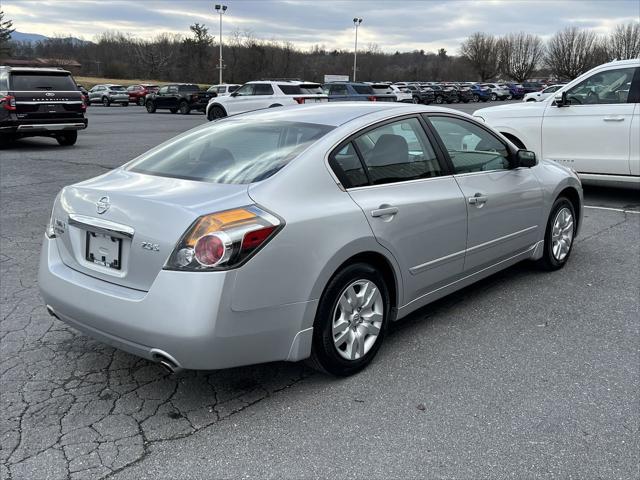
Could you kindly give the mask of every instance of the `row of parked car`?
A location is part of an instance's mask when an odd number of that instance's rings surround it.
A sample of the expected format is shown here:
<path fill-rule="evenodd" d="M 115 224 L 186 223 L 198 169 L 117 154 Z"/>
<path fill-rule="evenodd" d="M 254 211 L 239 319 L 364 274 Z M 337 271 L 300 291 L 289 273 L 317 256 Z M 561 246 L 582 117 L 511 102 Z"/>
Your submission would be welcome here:
<path fill-rule="evenodd" d="M 149 114 L 161 109 L 167 109 L 174 113 L 187 114 L 194 110 L 205 112 L 213 119 L 228 115 L 235 105 L 242 105 L 241 110 L 279 106 L 289 103 L 302 103 L 332 101 L 394 101 L 421 104 L 445 104 L 523 99 L 527 101 L 542 100 L 558 85 L 543 91 L 545 85 L 541 83 L 522 83 L 424 82 L 334 82 L 323 84 L 290 80 L 254 81 L 243 85 L 233 84 L 214 85 L 205 90 L 192 83 L 174 83 L 161 86 L 153 84 L 138 84 L 127 86 L 112 84 L 100 84 L 87 91 L 80 86 L 88 104 L 99 103 L 105 106 L 116 105 L 128 106 L 131 102 L 146 107 Z M 226 98 L 214 104 L 209 110 L 208 105 L 217 98 Z"/>

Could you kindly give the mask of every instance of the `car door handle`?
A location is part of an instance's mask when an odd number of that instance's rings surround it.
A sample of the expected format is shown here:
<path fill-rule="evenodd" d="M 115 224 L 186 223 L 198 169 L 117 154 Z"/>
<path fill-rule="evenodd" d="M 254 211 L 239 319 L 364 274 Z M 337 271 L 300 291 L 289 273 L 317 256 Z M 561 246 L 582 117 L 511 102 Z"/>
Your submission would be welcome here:
<path fill-rule="evenodd" d="M 478 206 L 482 205 L 487 202 L 488 198 L 489 197 L 480 193 L 476 193 L 473 197 L 469 197 L 468 199 L 468 203 L 472 205 L 478 205 Z"/>
<path fill-rule="evenodd" d="M 371 211 L 371 216 L 374 217 L 379 217 L 397 214 L 399 210 L 397 207 L 387 206 L 382 206 L 381 204 L 381 208 L 375 209 Z"/>
<path fill-rule="evenodd" d="M 624 121 L 624 117 L 622 116 L 607 116 L 602 120 L 609 122 L 619 122 Z"/>

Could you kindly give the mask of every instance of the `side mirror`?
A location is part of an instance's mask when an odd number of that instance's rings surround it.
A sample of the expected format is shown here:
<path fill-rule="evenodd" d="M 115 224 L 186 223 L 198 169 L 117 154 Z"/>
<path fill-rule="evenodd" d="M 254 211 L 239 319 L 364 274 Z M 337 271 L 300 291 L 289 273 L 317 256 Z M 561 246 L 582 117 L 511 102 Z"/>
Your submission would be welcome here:
<path fill-rule="evenodd" d="M 555 104 L 557 107 L 561 107 L 568 106 L 569 104 L 567 100 L 567 98 L 566 91 L 563 91 L 563 92 L 555 94 L 554 99 Z"/>
<path fill-rule="evenodd" d="M 515 168 L 521 167 L 528 168 L 533 167 L 537 165 L 537 161 L 535 152 L 521 149 L 516 152 L 516 162 Z"/>
<path fill-rule="evenodd" d="M 238 93 L 236 92 L 234 92 L 229 95 L 229 96 L 233 97 L 237 97 L 238 95 Z"/>

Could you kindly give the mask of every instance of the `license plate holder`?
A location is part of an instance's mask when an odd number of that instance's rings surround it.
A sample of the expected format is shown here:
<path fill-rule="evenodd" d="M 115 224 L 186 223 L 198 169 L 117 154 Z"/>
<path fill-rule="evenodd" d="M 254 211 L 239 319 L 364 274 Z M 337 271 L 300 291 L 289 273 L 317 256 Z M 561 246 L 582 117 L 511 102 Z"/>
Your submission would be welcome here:
<path fill-rule="evenodd" d="M 113 270 L 121 270 L 121 264 L 122 239 L 96 232 L 86 231 L 86 252 L 85 257 L 87 261 Z"/>

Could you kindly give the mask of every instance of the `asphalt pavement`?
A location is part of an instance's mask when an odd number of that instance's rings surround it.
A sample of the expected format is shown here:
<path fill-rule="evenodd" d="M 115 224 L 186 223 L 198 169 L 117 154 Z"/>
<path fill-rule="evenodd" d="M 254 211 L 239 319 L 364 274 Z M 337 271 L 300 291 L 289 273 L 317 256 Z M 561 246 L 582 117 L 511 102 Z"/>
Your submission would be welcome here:
<path fill-rule="evenodd" d="M 637 192 L 609 189 L 585 189 L 585 221 L 566 268 L 554 273 L 543 273 L 526 264 L 517 265 L 426 307 L 395 326 L 373 364 L 357 376 L 340 380 L 313 372 L 301 364 L 278 363 L 211 372 L 187 372 L 177 377 L 166 375 L 157 365 L 118 351 L 87 338 L 47 314 L 37 288 L 37 269 L 41 240 L 54 197 L 63 186 L 104 173 L 178 133 L 207 122 L 203 115 L 147 114 L 143 107 L 89 107 L 89 124 L 74 147 L 64 148 L 51 139 L 27 139 L 0 151 L 0 446 L 0 478 L 17 479 L 299 478 L 568 479 L 639 479 L 640 333 L 640 199 Z M 470 113 L 480 106 L 469 103 L 458 107 Z"/>

